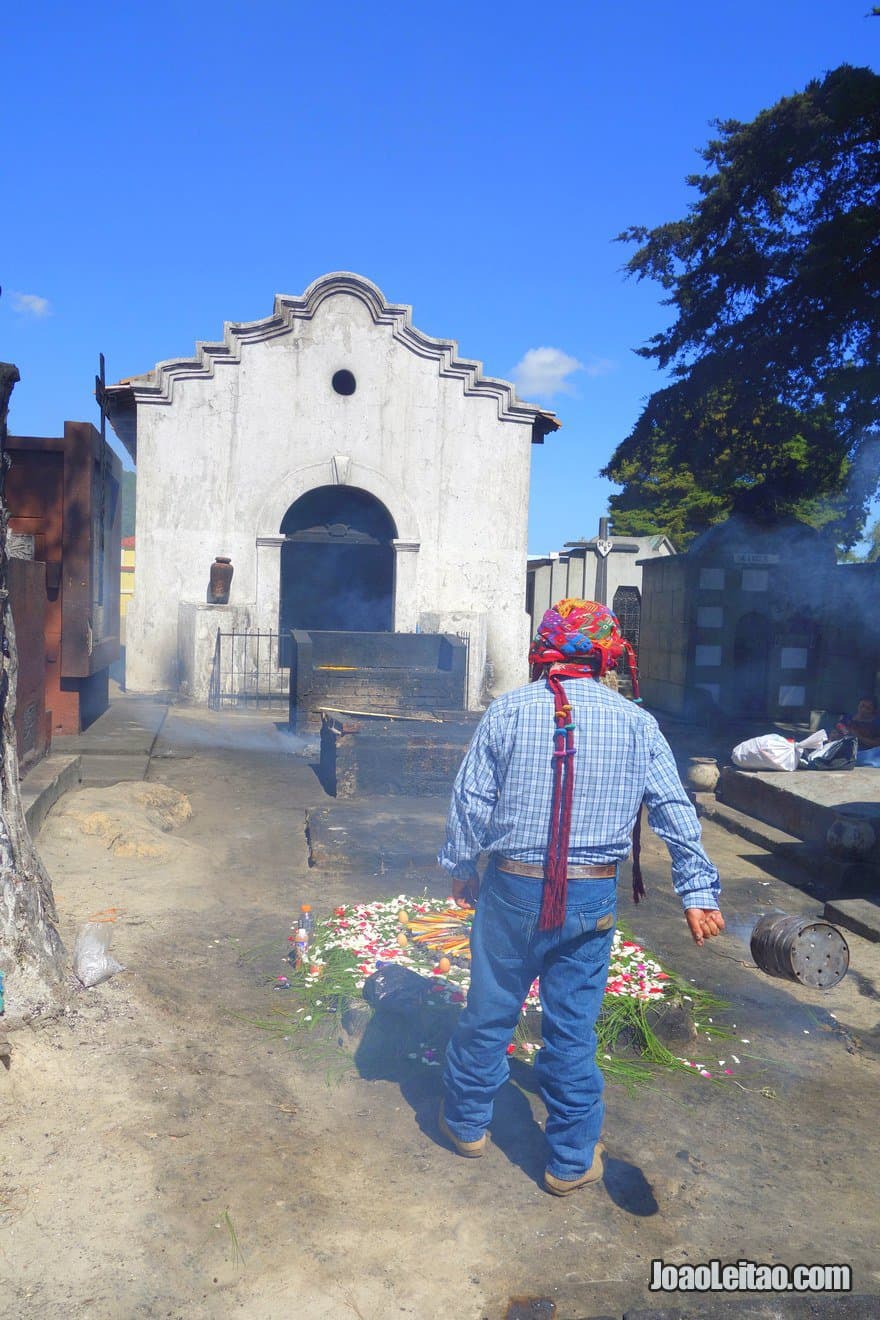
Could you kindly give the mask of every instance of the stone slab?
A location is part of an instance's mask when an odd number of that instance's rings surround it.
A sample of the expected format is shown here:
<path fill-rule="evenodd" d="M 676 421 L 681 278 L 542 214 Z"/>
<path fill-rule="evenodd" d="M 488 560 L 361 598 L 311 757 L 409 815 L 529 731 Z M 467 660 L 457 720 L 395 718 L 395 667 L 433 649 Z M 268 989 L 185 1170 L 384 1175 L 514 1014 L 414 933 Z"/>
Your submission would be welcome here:
<path fill-rule="evenodd" d="M 843 898 L 833 900 L 825 905 L 824 916 L 826 920 L 853 932 L 875 943 L 880 942 L 880 904 L 865 898 Z"/>
<path fill-rule="evenodd" d="M 436 860 L 444 838 L 444 826 L 449 803 L 448 794 L 441 797 L 412 799 L 374 797 L 352 802 L 341 800 L 309 810 L 307 820 L 310 865 L 328 873 L 361 872 L 393 878 L 395 884 L 432 888 L 438 896 L 447 896 L 450 886 Z"/>
<path fill-rule="evenodd" d="M 120 782 L 139 781 L 146 778 L 151 756 L 142 752 L 129 753 L 89 755 L 82 756 L 82 787 L 106 787 Z"/>
<path fill-rule="evenodd" d="M 167 715 L 170 703 L 168 699 L 127 694 L 114 695 L 109 706 L 93 724 L 81 734 L 58 737 L 53 740 L 53 752 L 81 757 L 81 779 L 84 786 L 106 786 L 129 780 L 145 779 L 151 755 Z"/>
<path fill-rule="evenodd" d="M 137 753 L 149 755 L 167 714 L 170 702 L 160 699 L 126 694 L 112 700 L 106 711 L 87 729 L 78 735 L 56 736 L 53 740 L 53 749 L 63 753 L 90 755 L 133 754 Z"/>
<path fill-rule="evenodd" d="M 722 802 L 713 793 L 695 793 L 693 797 L 699 815 L 713 820 L 750 841 L 771 851 L 785 851 L 804 856 L 818 856 L 818 849 L 809 846 L 804 840 Z"/>
<path fill-rule="evenodd" d="M 727 805 L 776 827 L 800 839 L 824 843 L 828 829 L 839 815 L 844 814 L 868 818 L 875 822 L 880 838 L 880 771 L 859 767 L 849 771 L 816 771 L 770 772 L 742 771 L 726 765 L 722 770 L 717 795 Z"/>
<path fill-rule="evenodd" d="M 822 895 L 880 893 L 880 869 L 831 856 L 817 843 L 800 839 L 719 801 L 714 794 L 693 794 L 699 817 L 707 819 L 763 849 L 792 862 L 820 882 Z"/>
<path fill-rule="evenodd" d="M 290 724 L 298 733 L 320 728 L 320 707 L 334 707 L 341 710 L 399 714 L 455 707 L 463 710 L 466 700 L 467 647 L 461 639 L 451 635 L 421 632 L 317 631 L 295 630 L 291 633 L 290 702 Z"/>
<path fill-rule="evenodd" d="M 32 838 L 36 836 L 51 809 L 64 793 L 81 786 L 82 760 L 80 756 L 51 753 L 32 768 L 21 783 L 21 796 L 27 824 Z"/>

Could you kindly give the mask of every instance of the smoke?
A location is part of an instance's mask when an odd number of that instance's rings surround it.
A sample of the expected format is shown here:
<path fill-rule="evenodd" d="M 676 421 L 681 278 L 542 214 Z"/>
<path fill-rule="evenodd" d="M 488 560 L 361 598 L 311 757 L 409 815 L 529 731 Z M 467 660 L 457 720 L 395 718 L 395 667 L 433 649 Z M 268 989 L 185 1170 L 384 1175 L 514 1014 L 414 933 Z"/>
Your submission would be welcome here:
<path fill-rule="evenodd" d="M 857 546 L 866 554 L 872 547 L 870 537 L 873 521 L 880 523 L 880 435 L 870 433 L 862 440 L 857 457 L 848 474 L 845 492 L 847 503 L 860 509 L 866 522 L 863 532 L 864 539 Z"/>
<path fill-rule="evenodd" d="M 728 715 L 799 721 L 809 709 L 842 710 L 852 707 L 854 688 L 870 690 L 880 663 L 880 564 L 836 564 L 832 542 L 820 532 L 794 520 L 771 525 L 756 525 L 736 516 L 708 531 L 691 545 L 687 557 L 697 561 L 694 672 L 695 692 L 690 693 L 694 708 L 711 697 Z M 650 670 L 652 659 L 643 649 L 642 660 Z"/>
<path fill-rule="evenodd" d="M 260 714 L 228 708 L 215 712 L 200 708 L 177 707 L 170 709 L 153 754 L 155 758 L 182 759 L 192 753 L 208 751 L 237 752 L 270 756 L 290 756 L 315 761 L 319 754 L 319 735 L 303 737 L 291 731 L 281 711 Z"/>

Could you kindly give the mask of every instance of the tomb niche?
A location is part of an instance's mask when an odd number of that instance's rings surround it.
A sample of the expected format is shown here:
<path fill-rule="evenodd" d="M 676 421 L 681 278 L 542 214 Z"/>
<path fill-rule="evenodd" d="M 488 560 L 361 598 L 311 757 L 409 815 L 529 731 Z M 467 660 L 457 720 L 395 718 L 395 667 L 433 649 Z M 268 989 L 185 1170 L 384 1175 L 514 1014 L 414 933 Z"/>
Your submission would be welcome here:
<path fill-rule="evenodd" d="M 282 520 L 280 531 L 284 538 L 280 559 L 279 627 L 283 664 L 290 665 L 290 636 L 291 630 L 391 632 L 394 618 L 394 540 L 397 534 L 395 523 L 385 506 L 371 493 L 355 487 L 332 485 L 315 488 L 294 501 Z"/>

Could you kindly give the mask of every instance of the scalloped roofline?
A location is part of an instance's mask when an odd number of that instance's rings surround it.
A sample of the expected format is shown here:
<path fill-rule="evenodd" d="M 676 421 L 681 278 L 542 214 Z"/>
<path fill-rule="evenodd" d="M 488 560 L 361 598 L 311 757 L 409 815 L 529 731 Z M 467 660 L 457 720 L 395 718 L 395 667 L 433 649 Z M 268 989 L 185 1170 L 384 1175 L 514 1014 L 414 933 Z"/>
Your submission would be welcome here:
<path fill-rule="evenodd" d="M 313 281 L 301 296 L 275 295 L 273 315 L 253 322 L 225 322 L 221 342 L 196 342 L 196 356 L 159 361 L 150 372 L 131 377 L 105 388 L 108 416 L 124 443 L 134 439 L 132 422 L 131 409 L 142 404 L 171 405 L 177 381 L 212 378 L 217 364 L 239 364 L 243 345 L 266 341 L 287 334 L 296 320 L 311 320 L 323 301 L 340 293 L 355 296 L 368 308 L 375 324 L 390 326 L 393 337 L 418 356 L 437 361 L 441 377 L 461 380 L 465 395 L 495 398 L 499 420 L 531 423 L 536 444 L 561 425 L 554 413 L 518 399 L 513 383 L 482 375 L 482 362 L 459 358 L 457 341 L 430 337 L 412 325 L 412 309 L 409 305 L 388 303 L 380 289 L 365 277 L 351 272 L 339 271 L 326 274 Z"/>

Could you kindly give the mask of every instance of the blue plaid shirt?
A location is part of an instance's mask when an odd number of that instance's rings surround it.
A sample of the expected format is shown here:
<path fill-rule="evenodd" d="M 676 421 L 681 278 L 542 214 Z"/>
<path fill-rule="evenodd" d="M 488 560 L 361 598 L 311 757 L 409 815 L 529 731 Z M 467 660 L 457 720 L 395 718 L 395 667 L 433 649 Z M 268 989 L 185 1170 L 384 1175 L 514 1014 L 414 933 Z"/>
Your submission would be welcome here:
<path fill-rule="evenodd" d="M 700 845 L 701 832 L 696 813 L 681 783 L 672 752 L 654 717 L 592 678 L 566 680 L 565 687 L 575 726 L 574 797 L 569 852 L 570 864 L 616 863 L 628 857 L 636 814 L 644 800 L 651 828 L 665 842 L 672 860 L 672 882 L 685 907 L 718 909 L 719 875 Z M 554 700 L 544 681 L 538 681 L 513 690 L 495 700 L 482 717 L 456 779 L 446 827 L 446 842 L 437 860 L 457 879 L 474 880 L 478 855 L 484 851 L 539 865 L 544 864 L 551 814 Z"/>

